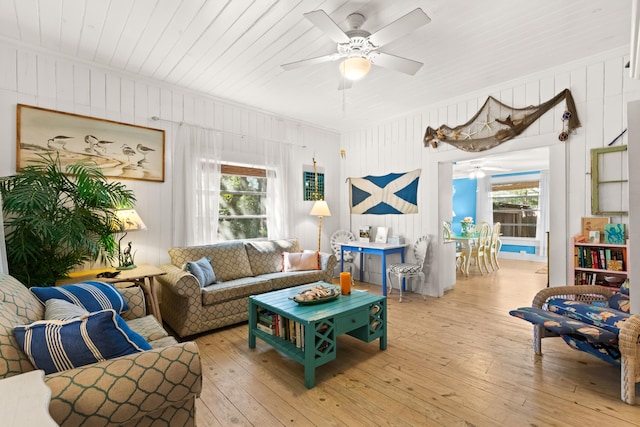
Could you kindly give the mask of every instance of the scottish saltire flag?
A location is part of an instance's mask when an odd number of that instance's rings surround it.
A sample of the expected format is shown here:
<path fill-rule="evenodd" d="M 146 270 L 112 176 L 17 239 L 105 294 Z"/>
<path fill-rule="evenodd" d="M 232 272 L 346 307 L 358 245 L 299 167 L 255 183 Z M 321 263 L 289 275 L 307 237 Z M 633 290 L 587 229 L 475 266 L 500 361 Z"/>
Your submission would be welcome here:
<path fill-rule="evenodd" d="M 383 176 L 367 176 L 360 178 L 349 178 L 350 186 L 350 199 L 351 213 L 358 214 L 407 214 L 418 213 L 417 198 L 417 189 L 421 170 L 417 169 L 411 172 L 398 174 L 390 174 Z"/>

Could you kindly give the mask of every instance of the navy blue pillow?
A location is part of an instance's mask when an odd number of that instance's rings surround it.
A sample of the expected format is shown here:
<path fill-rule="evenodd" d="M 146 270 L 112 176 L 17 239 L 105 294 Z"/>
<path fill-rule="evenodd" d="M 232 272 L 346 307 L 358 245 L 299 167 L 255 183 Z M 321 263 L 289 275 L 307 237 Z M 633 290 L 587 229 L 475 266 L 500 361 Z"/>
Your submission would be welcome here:
<path fill-rule="evenodd" d="M 151 349 L 150 345 L 138 334 L 132 330 L 120 316 L 112 309 L 87 314 L 74 319 L 63 321 L 58 320 L 38 321 L 28 325 L 15 326 L 14 335 L 18 343 L 36 368 L 44 370 L 46 374 L 62 371 L 110 359 Z"/>
<path fill-rule="evenodd" d="M 113 309 L 119 314 L 129 309 L 129 308 L 121 293 L 111 284 L 97 281 L 87 281 L 76 284 L 48 287 L 31 287 L 30 290 L 43 304 L 48 300 L 53 298 L 57 299 L 61 299 L 79 306 L 90 312 L 94 312 L 109 309 Z"/>
<path fill-rule="evenodd" d="M 203 287 L 216 283 L 216 278 L 215 273 L 211 265 L 211 258 L 203 257 L 197 261 L 190 262 L 186 262 L 185 269 L 197 278 L 202 288 Z"/>

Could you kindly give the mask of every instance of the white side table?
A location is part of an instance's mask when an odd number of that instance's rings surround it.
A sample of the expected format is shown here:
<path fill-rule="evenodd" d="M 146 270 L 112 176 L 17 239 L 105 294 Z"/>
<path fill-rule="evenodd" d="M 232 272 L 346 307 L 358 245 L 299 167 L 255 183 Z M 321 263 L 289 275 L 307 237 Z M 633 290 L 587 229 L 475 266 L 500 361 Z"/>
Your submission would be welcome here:
<path fill-rule="evenodd" d="M 37 370 L 0 380 L 0 425 L 10 427 L 38 427 L 59 426 L 51 417 L 49 413 L 49 406 L 51 395 L 51 390 L 44 384 L 44 371 L 40 370 Z"/>

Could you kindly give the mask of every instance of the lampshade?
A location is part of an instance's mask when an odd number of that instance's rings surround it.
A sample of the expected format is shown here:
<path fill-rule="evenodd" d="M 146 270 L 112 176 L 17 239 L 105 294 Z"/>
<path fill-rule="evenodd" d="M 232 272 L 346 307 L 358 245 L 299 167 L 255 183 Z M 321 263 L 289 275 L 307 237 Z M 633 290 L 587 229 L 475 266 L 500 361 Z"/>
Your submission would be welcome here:
<path fill-rule="evenodd" d="M 118 231 L 125 232 L 142 230 L 146 230 L 147 228 L 143 221 L 134 209 L 119 209 L 114 212 L 120 223 Z"/>
<path fill-rule="evenodd" d="M 339 69 L 341 73 L 346 79 L 354 81 L 360 79 L 366 75 L 369 71 L 371 67 L 371 63 L 368 59 L 361 57 L 352 57 L 346 59 L 339 65 Z"/>
<path fill-rule="evenodd" d="M 309 214 L 315 216 L 331 216 L 331 213 L 328 206 L 327 202 L 323 200 L 319 200 L 314 202 L 314 204 Z"/>

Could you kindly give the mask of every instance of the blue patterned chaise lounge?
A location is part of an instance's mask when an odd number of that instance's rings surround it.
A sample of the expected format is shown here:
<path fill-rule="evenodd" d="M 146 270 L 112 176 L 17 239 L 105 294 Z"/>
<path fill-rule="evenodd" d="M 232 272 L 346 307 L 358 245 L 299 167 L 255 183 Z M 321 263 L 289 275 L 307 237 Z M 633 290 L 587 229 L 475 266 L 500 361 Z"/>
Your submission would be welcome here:
<path fill-rule="evenodd" d="M 166 274 L 157 278 L 160 284 L 161 302 L 160 307 L 163 319 L 180 338 L 235 324 L 248 320 L 248 296 L 289 287 L 320 281 L 331 283 L 334 268 L 338 262 L 333 254 L 319 253 L 319 270 L 291 271 L 283 271 L 283 252 L 297 253 L 303 252 L 296 237 L 291 239 L 256 241 L 231 241 L 202 246 L 178 247 L 168 249 L 171 263 L 159 266 Z M 199 260 L 203 257 L 209 258 L 217 283 L 201 286 L 195 276 L 185 270 L 185 263 Z"/>
<path fill-rule="evenodd" d="M 635 405 L 635 385 L 640 382 L 640 314 L 629 315 L 628 281 L 619 293 L 612 287 L 589 285 L 553 287 L 544 289 L 536 294 L 531 307 L 524 307 L 510 311 L 511 315 L 528 321 L 534 324 L 533 348 L 536 354 L 542 355 L 541 342 L 542 338 L 553 337 L 561 337 L 572 348 L 589 353 L 609 363 L 621 366 L 621 399 L 630 405 Z"/>
<path fill-rule="evenodd" d="M 74 368 L 46 374 L 43 379 L 51 391 L 49 411 L 53 419 L 61 426 L 195 426 L 195 401 L 202 388 L 201 364 L 197 345 L 193 342 L 178 343 L 159 325 L 154 316 L 146 315 L 145 302 L 143 292 L 138 286 L 119 290 L 130 309 L 121 314 L 128 326 L 150 344 L 151 349 Z M 45 318 L 45 307 L 28 288 L 11 276 L 0 273 L 0 379 L 11 377 L 36 369 L 14 336 L 15 326 L 32 324 Z"/>

